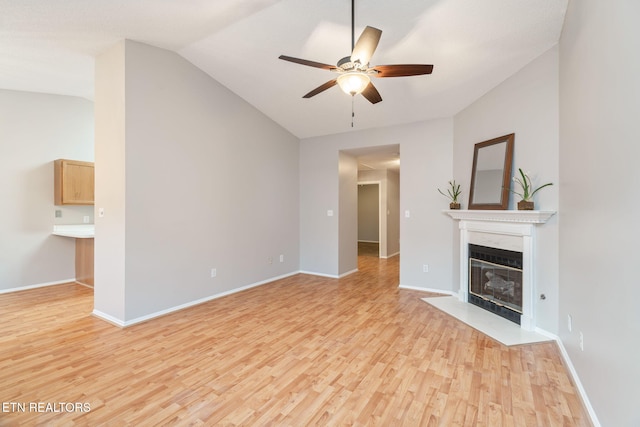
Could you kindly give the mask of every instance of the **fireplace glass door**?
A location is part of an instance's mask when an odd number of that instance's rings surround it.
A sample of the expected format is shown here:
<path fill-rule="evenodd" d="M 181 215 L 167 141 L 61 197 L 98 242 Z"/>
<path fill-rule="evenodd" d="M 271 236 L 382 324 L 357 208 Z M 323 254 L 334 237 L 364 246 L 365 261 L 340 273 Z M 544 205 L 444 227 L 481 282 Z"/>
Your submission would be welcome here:
<path fill-rule="evenodd" d="M 469 258 L 469 293 L 481 299 L 516 312 L 522 315 L 522 270 L 517 268 L 497 264 L 486 261 L 473 258 Z"/>

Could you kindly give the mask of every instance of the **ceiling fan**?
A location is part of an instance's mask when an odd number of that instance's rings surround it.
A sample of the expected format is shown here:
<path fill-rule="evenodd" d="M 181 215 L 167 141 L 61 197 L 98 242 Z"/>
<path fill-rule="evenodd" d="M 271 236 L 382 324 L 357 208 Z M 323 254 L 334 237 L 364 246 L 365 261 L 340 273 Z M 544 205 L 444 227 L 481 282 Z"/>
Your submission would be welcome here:
<path fill-rule="evenodd" d="M 371 81 L 371 77 L 383 78 L 422 75 L 432 73 L 433 65 L 415 64 L 382 65 L 370 67 L 369 62 L 379 42 L 382 31 L 376 28 L 367 26 L 355 43 L 354 6 L 354 0 L 350 2 L 352 7 L 351 19 L 352 35 L 351 46 L 352 50 L 351 55 L 339 60 L 336 66 L 283 55 L 279 56 L 279 59 L 317 68 L 325 69 L 337 73 L 337 77 L 319 86 L 303 96 L 303 98 L 310 98 L 338 84 L 344 92 L 353 96 L 361 94 L 373 104 L 382 101 L 382 97 Z"/>

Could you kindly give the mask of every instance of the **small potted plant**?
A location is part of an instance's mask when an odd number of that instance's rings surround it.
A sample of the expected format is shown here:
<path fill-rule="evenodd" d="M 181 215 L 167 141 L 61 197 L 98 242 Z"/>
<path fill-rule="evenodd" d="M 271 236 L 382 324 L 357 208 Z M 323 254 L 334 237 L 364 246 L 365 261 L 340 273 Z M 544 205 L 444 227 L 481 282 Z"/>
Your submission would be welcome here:
<path fill-rule="evenodd" d="M 511 192 L 520 196 L 521 200 L 517 204 L 518 210 L 533 210 L 534 208 L 533 195 L 541 189 L 545 187 L 553 185 L 553 183 L 548 183 L 541 186 L 535 189 L 534 190 L 530 178 L 520 167 L 518 170 L 521 177 L 514 177 L 512 181 L 516 182 L 522 190 L 518 191 L 511 189 Z"/>
<path fill-rule="evenodd" d="M 451 200 L 450 209 L 455 210 L 460 209 L 460 203 L 458 202 L 458 198 L 461 194 L 460 185 L 456 184 L 455 180 L 451 180 L 453 181 L 449 181 L 449 187 L 446 194 L 438 188 L 438 192 L 439 192 L 443 195 Z"/>

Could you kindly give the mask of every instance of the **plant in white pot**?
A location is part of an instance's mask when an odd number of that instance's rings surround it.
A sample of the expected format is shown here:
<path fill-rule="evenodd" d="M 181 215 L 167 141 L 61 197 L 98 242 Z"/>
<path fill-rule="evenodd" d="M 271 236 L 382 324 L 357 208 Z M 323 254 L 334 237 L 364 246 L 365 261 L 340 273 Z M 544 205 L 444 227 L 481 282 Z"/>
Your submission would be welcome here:
<path fill-rule="evenodd" d="M 510 191 L 520 196 L 521 200 L 517 204 L 518 210 L 533 210 L 534 208 L 533 195 L 540 190 L 545 187 L 553 185 L 553 183 L 548 183 L 534 189 L 530 178 L 528 174 L 523 172 L 522 168 L 518 168 L 519 173 L 521 177 L 514 176 L 513 181 L 519 185 L 520 189 L 519 191 L 511 189 Z"/>
<path fill-rule="evenodd" d="M 450 205 L 450 209 L 460 209 L 460 204 L 458 200 L 461 193 L 460 186 L 459 184 L 456 184 L 455 180 L 448 181 L 449 187 L 446 194 L 438 188 L 438 192 L 451 200 Z"/>

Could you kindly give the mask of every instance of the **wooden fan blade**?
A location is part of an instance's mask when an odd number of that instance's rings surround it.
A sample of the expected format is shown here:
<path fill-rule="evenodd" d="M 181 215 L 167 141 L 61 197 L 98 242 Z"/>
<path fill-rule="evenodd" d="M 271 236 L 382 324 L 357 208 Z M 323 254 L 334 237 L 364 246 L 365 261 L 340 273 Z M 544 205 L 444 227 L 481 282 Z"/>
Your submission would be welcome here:
<path fill-rule="evenodd" d="M 381 37 L 382 31 L 373 27 L 367 26 L 363 31 L 353 49 L 351 56 L 351 62 L 359 61 L 363 65 L 367 65 L 369 62 L 378 44 Z"/>
<path fill-rule="evenodd" d="M 383 65 L 372 67 L 378 73 L 373 76 L 381 78 L 390 77 L 398 77 L 431 74 L 433 70 L 433 65 L 411 64 L 401 64 L 399 65 Z"/>
<path fill-rule="evenodd" d="M 307 60 L 283 55 L 279 56 L 279 60 L 280 59 L 291 62 L 313 67 L 318 68 L 329 70 L 336 69 L 336 66 Z"/>
<path fill-rule="evenodd" d="M 309 98 L 314 96 L 336 85 L 337 83 L 337 79 L 333 79 L 325 83 L 311 91 L 303 96 L 303 98 Z"/>
<path fill-rule="evenodd" d="M 363 96 L 373 104 L 375 104 L 382 101 L 382 98 L 380 94 L 375 87 L 370 81 L 369 83 L 362 93 Z"/>

